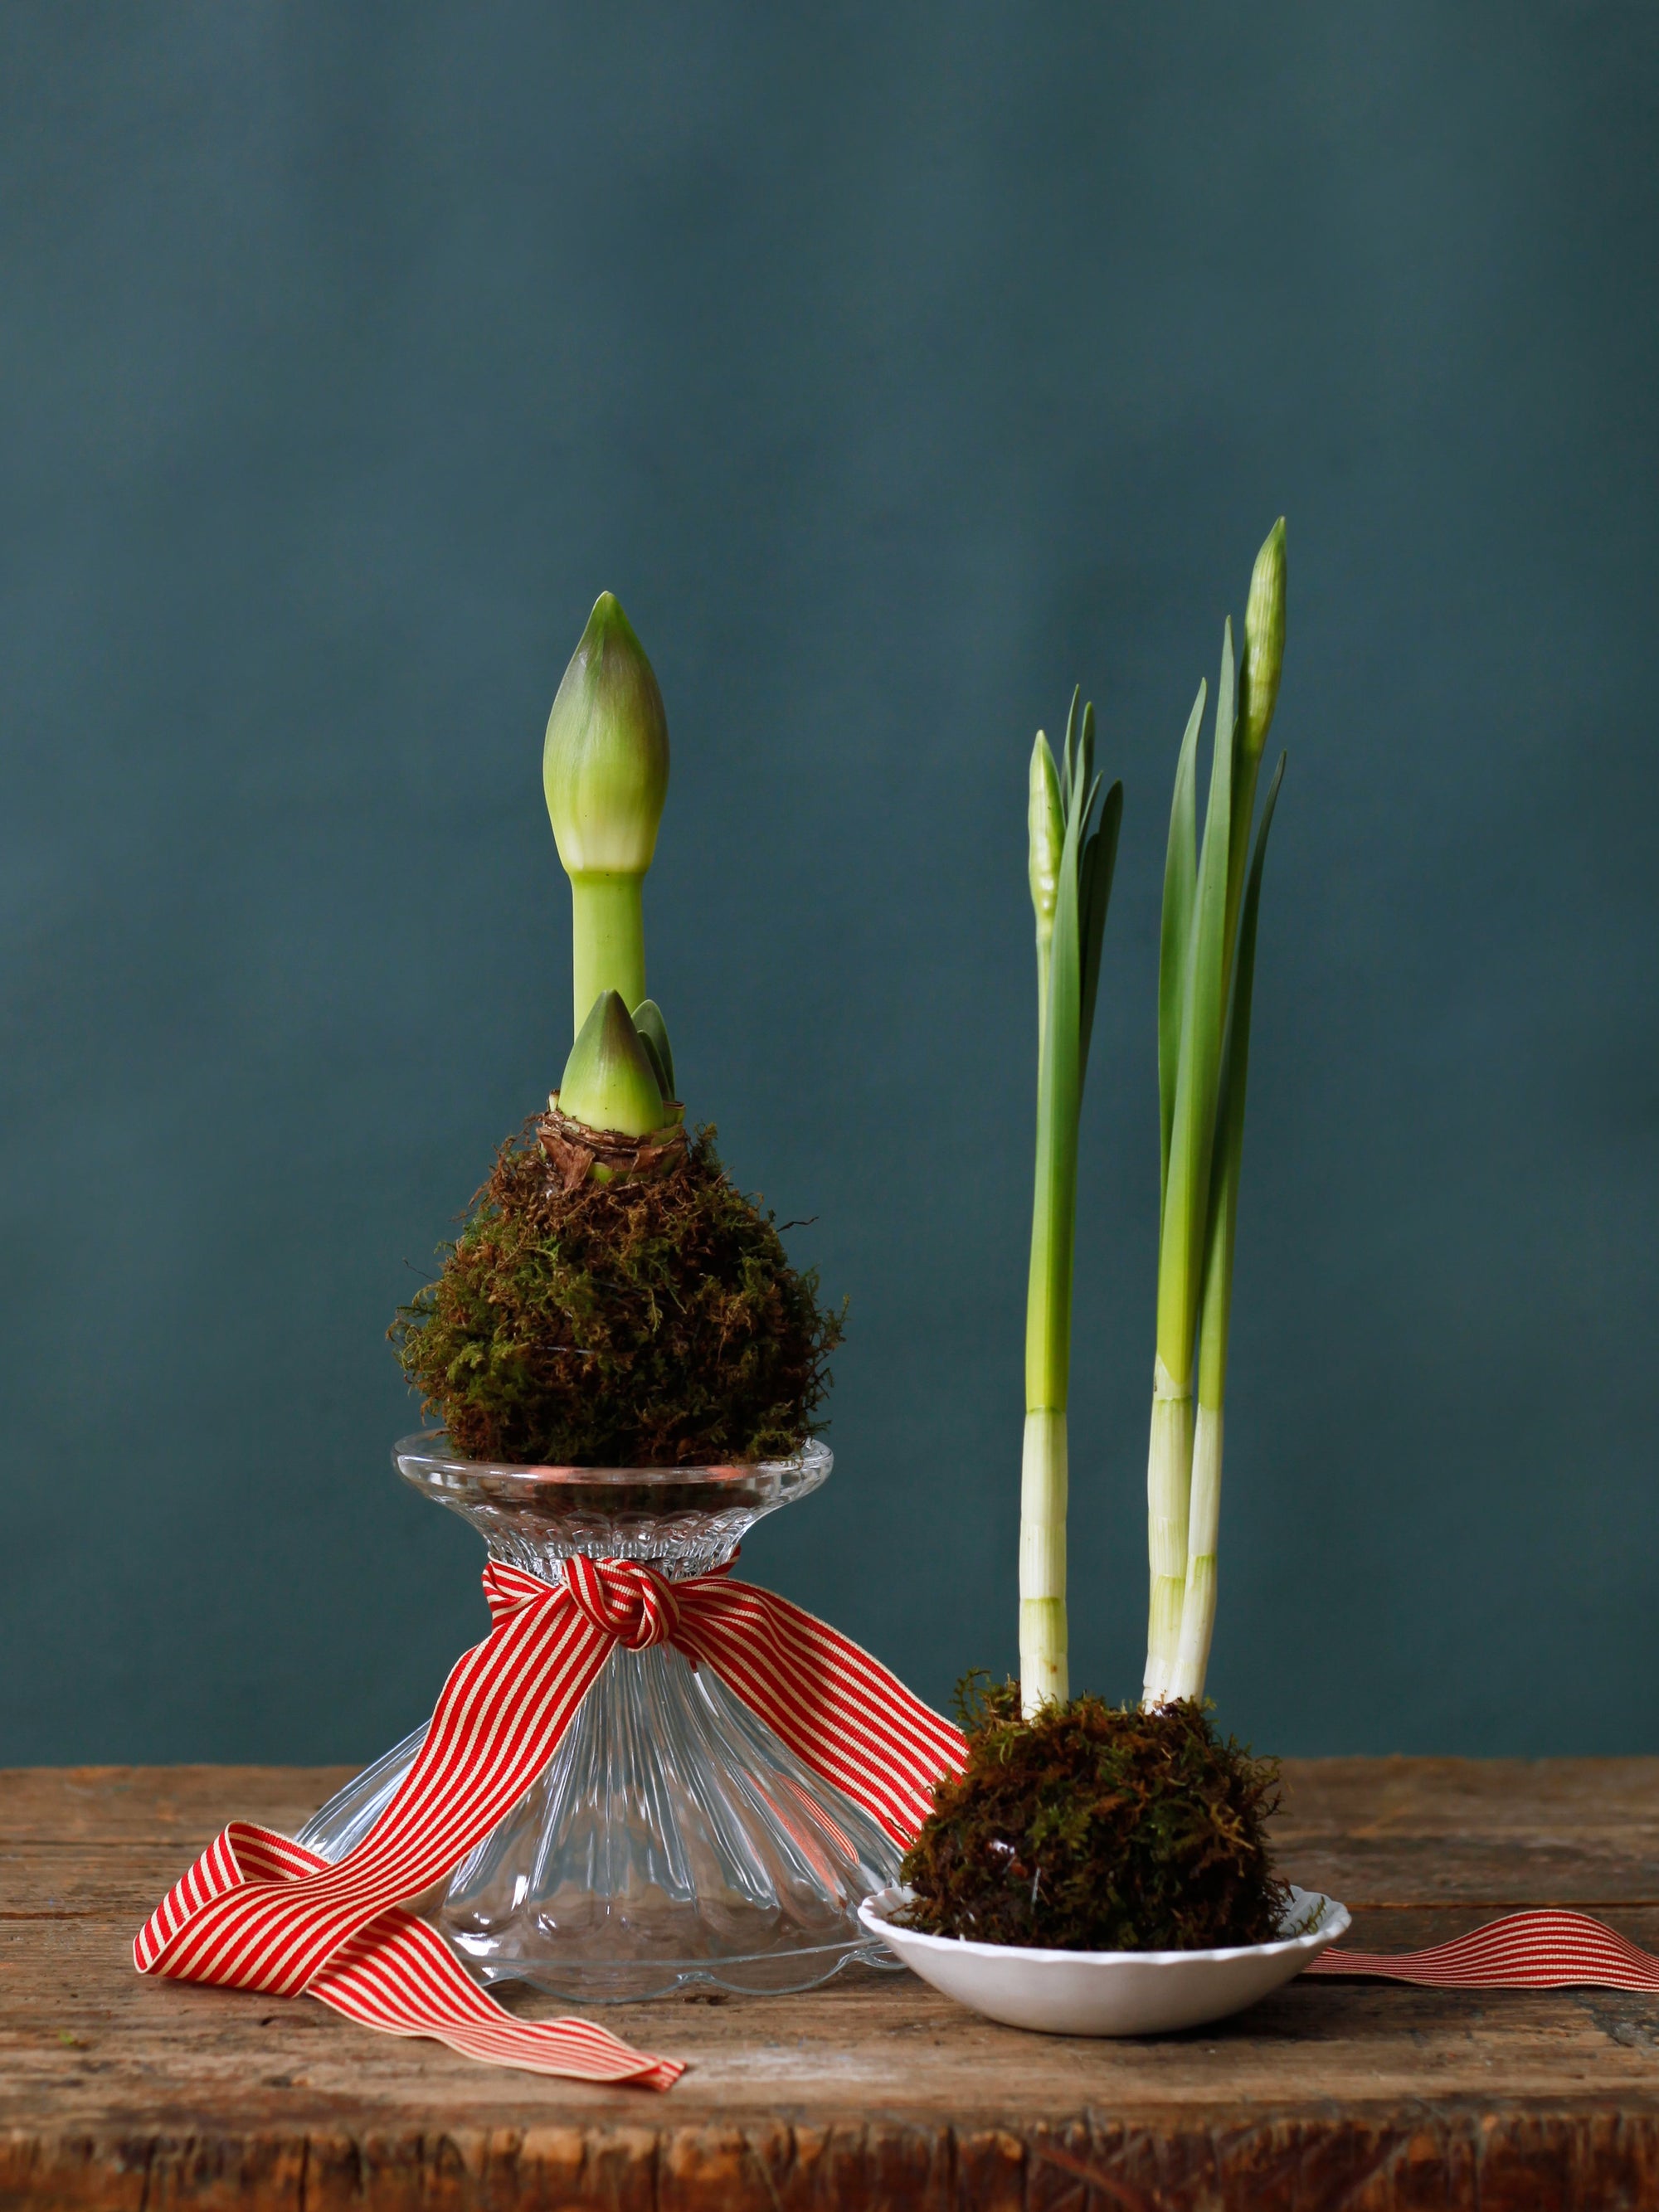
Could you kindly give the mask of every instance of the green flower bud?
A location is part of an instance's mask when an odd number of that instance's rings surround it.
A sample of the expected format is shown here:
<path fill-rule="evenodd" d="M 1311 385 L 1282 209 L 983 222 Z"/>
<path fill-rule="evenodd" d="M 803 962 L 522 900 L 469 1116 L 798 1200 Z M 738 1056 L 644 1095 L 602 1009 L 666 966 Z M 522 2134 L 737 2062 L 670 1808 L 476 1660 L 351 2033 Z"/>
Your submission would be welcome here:
<path fill-rule="evenodd" d="M 1055 764 L 1044 732 L 1038 731 L 1030 758 L 1029 781 L 1029 879 L 1040 944 L 1046 945 L 1052 936 L 1065 832 Z"/>
<path fill-rule="evenodd" d="M 543 782 L 560 860 L 568 875 L 643 875 L 650 866 L 668 783 L 669 747 L 665 710 L 653 669 L 618 600 L 608 591 L 600 595 L 562 678 L 546 726 Z"/>
<path fill-rule="evenodd" d="M 1252 762 L 1260 760 L 1276 706 L 1285 637 L 1286 561 L 1285 519 L 1279 519 L 1256 556 L 1245 614 L 1241 733 L 1244 753 Z"/>
<path fill-rule="evenodd" d="M 652 1066 L 623 1000 L 612 990 L 598 996 L 568 1056 L 556 1099 L 561 1113 L 589 1128 L 635 1138 L 647 1136 L 665 1123 L 664 1099 Z"/>

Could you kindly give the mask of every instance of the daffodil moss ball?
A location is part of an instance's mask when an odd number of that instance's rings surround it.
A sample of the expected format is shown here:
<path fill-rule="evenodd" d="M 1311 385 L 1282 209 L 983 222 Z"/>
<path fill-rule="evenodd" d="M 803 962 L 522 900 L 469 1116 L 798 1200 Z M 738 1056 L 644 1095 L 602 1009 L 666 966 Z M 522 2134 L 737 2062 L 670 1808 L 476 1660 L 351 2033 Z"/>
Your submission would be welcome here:
<path fill-rule="evenodd" d="M 1273 1872 L 1264 1829 L 1278 1802 L 1278 1768 L 1218 1735 L 1204 1706 L 1189 1700 L 1156 1708 L 1115 1707 L 1089 1695 L 1044 1705 L 1029 1720 L 1021 1719 L 1018 1685 L 992 1686 L 971 1677 L 959 1699 L 969 1746 L 965 1771 L 936 1785 L 934 1808 L 904 1860 L 903 1876 L 916 1895 L 906 1917 L 921 1931 L 994 1943 L 1076 1950 L 1196 1949 L 1267 1942 L 1276 1934 L 1287 1890 Z"/>
<path fill-rule="evenodd" d="M 828 1359 L 842 1336 L 842 1316 L 819 1304 L 816 1272 L 791 1266 L 774 1219 L 732 1186 L 704 1129 L 648 1175 L 577 1181 L 549 1156 L 545 1121 L 505 1143 L 436 1279 L 401 1310 L 391 1333 L 406 1376 L 464 1455 L 501 1462 L 609 1467 L 689 1465 L 787 1456 L 808 1438 L 829 1385 Z"/>

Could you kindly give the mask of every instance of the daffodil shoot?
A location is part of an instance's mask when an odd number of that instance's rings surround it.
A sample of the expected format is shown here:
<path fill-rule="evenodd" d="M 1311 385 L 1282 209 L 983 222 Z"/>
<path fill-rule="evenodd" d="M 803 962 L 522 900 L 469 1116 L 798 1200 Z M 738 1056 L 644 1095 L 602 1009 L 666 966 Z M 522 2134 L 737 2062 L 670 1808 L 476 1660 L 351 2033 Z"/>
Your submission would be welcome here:
<path fill-rule="evenodd" d="M 1122 801 L 1115 785 L 1095 817 L 1094 720 L 1074 698 L 1058 756 L 1038 733 L 1027 784 L 1028 877 L 1036 922 L 1038 1014 L 1036 1167 L 1027 1313 L 1019 1569 L 1019 1680 L 998 1686 L 969 1676 L 958 1696 L 969 1752 L 964 1771 L 943 1782 L 904 1862 L 909 1925 L 936 1936 L 1043 1949 L 1138 1951 L 1260 1944 L 1279 1934 L 1289 1893 L 1273 1870 L 1266 1825 L 1277 1802 L 1277 1770 L 1217 1730 L 1202 1694 L 1214 1614 L 1224 1397 L 1256 941 L 1266 844 L 1285 763 L 1273 773 L 1250 847 L 1260 771 L 1277 696 L 1285 635 L 1285 532 L 1281 520 L 1258 556 L 1246 610 L 1243 666 L 1225 631 L 1201 843 L 1196 808 L 1197 751 L 1208 695 L 1201 684 L 1180 750 L 1165 864 L 1158 994 L 1161 1164 L 1156 1359 L 1150 1455 L 1151 1629 L 1142 1700 L 1116 1707 L 1069 1686 L 1066 1575 L 1069 1387 L 1079 1118 Z"/>
<path fill-rule="evenodd" d="M 1281 518 L 1257 554 L 1247 605 L 1243 665 L 1236 667 L 1231 621 L 1225 625 L 1214 714 L 1210 778 L 1200 845 L 1196 818 L 1197 750 L 1207 693 L 1201 682 L 1178 754 L 1164 872 L 1158 987 L 1158 1050 L 1162 1165 L 1155 1364 L 1148 1464 L 1150 1601 L 1143 1699 L 1149 1705 L 1202 1697 L 1215 1615 L 1224 1392 L 1259 909 L 1267 843 L 1285 763 L 1281 754 L 1249 845 L 1260 770 L 1278 696 L 1285 633 L 1285 527 Z"/>
<path fill-rule="evenodd" d="M 1022 1709 L 1027 1715 L 1068 1696 L 1066 1528 L 1068 1477 L 1067 1419 L 1079 1117 L 1122 807 L 1122 785 L 1114 782 L 1095 817 L 1102 781 L 1094 771 L 1094 712 L 1073 694 L 1059 760 L 1039 730 L 1030 756 L 1028 790 L 1028 874 L 1036 921 L 1038 1033 L 1036 1170 L 1025 1341 L 1025 1415 L 1021 1481 L 1019 1650 Z"/>

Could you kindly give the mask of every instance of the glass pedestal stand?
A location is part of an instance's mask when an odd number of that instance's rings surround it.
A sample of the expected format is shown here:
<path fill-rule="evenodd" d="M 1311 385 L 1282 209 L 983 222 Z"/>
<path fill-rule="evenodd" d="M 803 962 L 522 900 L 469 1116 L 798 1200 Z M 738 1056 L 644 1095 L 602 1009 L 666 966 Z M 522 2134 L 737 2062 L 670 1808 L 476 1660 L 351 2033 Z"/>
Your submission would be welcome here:
<path fill-rule="evenodd" d="M 667 1646 L 614 1652 L 537 1784 L 418 1908 L 485 1983 L 518 1979 L 583 2005 L 653 1996 L 700 1983 L 748 1992 L 800 1990 L 820 1984 L 854 1957 L 889 1967 L 899 1964 L 855 1919 L 860 1899 L 897 1880 L 900 1852 L 872 1818 L 799 1762 L 714 1674 Z M 704 1573 L 726 1562 L 757 1519 L 819 1486 L 831 1469 L 830 1450 L 814 1442 L 789 1461 L 695 1468 L 604 1470 L 489 1465 L 454 1456 L 441 1433 L 404 1439 L 393 1454 L 404 1479 L 477 1528 L 493 1555 L 553 1582 L 570 1553 L 647 1560 L 670 1581 Z M 299 1840 L 335 1861 L 367 1831 L 413 1762 L 422 1727 L 337 1793 L 301 1830 Z"/>

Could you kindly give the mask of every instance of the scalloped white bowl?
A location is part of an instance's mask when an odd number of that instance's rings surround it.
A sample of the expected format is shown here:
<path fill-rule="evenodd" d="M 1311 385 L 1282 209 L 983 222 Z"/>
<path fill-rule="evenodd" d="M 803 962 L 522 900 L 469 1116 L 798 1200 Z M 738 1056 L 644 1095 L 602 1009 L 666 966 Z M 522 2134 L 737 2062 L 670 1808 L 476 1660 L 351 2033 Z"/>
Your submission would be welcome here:
<path fill-rule="evenodd" d="M 1001 2023 L 1038 2032 L 1095 2037 L 1153 2035 L 1202 2025 L 1238 2013 L 1291 1979 L 1351 1925 L 1347 1909 L 1322 1893 L 1292 1887 L 1278 1940 L 1259 1945 L 1197 1951 L 1081 1952 L 986 1944 L 927 1935 L 896 1924 L 890 1917 L 913 1893 L 904 1887 L 886 1887 L 861 1902 L 858 1917 L 870 1932 L 881 1937 L 911 1969 L 942 1993 Z"/>

